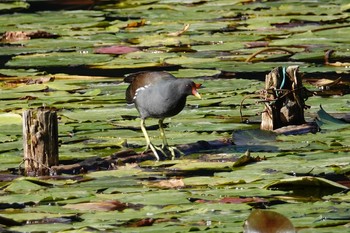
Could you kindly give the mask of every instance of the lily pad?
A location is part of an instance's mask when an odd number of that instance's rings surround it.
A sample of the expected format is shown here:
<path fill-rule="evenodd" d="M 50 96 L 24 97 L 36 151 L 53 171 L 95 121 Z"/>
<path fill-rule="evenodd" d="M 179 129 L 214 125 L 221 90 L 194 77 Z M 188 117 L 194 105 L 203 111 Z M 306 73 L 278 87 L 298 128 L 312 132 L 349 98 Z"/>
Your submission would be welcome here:
<path fill-rule="evenodd" d="M 295 190 L 300 191 L 306 188 L 310 189 L 319 189 L 323 190 L 324 193 L 334 193 L 349 189 L 345 186 L 341 185 L 337 183 L 323 178 L 313 177 L 296 177 L 298 178 L 293 178 L 285 179 L 272 183 L 266 186 L 265 187 L 265 188 L 270 189 L 274 189 Z M 311 193 L 316 190 L 304 190 L 304 192 L 307 193 Z"/>
<path fill-rule="evenodd" d="M 19 67 L 48 66 L 69 66 L 88 65 L 92 65 L 95 63 L 111 60 L 111 57 L 108 55 L 95 54 L 91 54 L 87 53 L 88 54 L 81 53 L 75 52 L 77 53 L 60 53 L 40 54 L 21 56 L 17 56 L 7 63 L 6 65 L 10 67 L 13 66 Z"/>
<path fill-rule="evenodd" d="M 246 233 L 257 232 L 266 232 L 273 231 L 278 232 L 293 233 L 297 232 L 290 220 L 281 214 L 278 213 L 273 211 L 265 210 L 253 210 L 246 221 L 244 227 L 244 232 Z"/>
<path fill-rule="evenodd" d="M 4 125 L 21 124 L 22 123 L 22 119 L 21 115 L 13 113 L 2 113 L 4 114 L 0 114 L 0 128 L 3 124 Z"/>

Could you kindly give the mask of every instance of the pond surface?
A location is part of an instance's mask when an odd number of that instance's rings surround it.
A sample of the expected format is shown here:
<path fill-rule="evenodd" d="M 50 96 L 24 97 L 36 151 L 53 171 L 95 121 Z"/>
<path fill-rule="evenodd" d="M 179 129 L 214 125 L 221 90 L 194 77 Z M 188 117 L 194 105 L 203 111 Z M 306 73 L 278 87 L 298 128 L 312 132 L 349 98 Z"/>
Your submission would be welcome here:
<path fill-rule="evenodd" d="M 12 1 L 0 3 L 0 159 L 1 183 L 0 208 L 1 224 L 5 230 L 20 232 L 61 232 L 109 231 L 114 232 L 162 232 L 166 229 L 172 232 L 202 231 L 209 232 L 243 232 L 243 224 L 253 209 L 265 209 L 275 211 L 287 217 L 300 232 L 346 232 L 350 225 L 349 171 L 350 167 L 349 83 L 350 59 L 348 36 L 350 32 L 349 5 L 346 1 L 205 1 L 171 1 L 94 1 L 64 1 Z M 145 146 L 137 111 L 126 105 L 124 75 L 141 70 L 165 70 L 180 78 L 191 78 L 205 86 L 200 90 L 203 100 L 188 97 L 186 108 L 178 115 L 166 120 L 166 134 L 170 144 L 179 146 L 200 144 L 175 160 L 153 161 L 152 157 L 137 163 L 113 157 L 131 151 L 141 153 Z M 321 130 L 315 134 L 285 135 L 259 130 L 262 108 L 258 94 L 264 87 L 265 76 L 275 67 L 298 65 L 305 87 L 316 94 L 307 99 L 305 117 L 308 122 L 317 122 Z M 41 106 L 56 107 L 59 118 L 60 164 L 67 165 L 81 163 L 85 169 L 68 169 L 53 177 L 30 178 L 19 175 L 19 167 L 23 158 L 22 141 L 22 114 L 24 110 Z M 161 144 L 156 120 L 149 119 L 147 123 L 150 135 L 156 144 Z M 241 162 L 248 154 L 249 162 Z"/>

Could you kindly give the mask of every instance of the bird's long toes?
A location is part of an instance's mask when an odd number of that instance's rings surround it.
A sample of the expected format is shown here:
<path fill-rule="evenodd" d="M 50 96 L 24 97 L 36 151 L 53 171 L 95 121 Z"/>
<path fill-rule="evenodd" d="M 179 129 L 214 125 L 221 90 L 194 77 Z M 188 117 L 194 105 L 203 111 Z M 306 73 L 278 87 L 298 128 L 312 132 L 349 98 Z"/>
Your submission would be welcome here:
<path fill-rule="evenodd" d="M 164 157 L 168 157 L 168 156 L 165 149 L 166 149 L 166 148 L 155 146 L 154 146 L 156 150 L 160 152 Z"/>
<path fill-rule="evenodd" d="M 171 159 L 173 160 L 175 159 L 177 155 L 185 155 L 182 151 L 177 148 L 173 146 L 163 145 L 159 147 L 160 146 L 156 146 L 151 143 L 152 144 L 147 145 L 146 149 L 142 152 L 144 153 L 148 152 L 150 150 L 152 151 L 157 161 L 159 161 L 161 157 L 160 158 L 160 154 L 163 158 L 170 158 L 171 155 Z M 170 151 L 170 155 L 169 154 Z"/>
<path fill-rule="evenodd" d="M 158 148 L 151 143 L 147 145 L 145 149 L 142 153 L 143 154 L 149 152 L 150 149 L 153 153 L 157 161 L 161 160 L 160 159 L 160 158 L 157 151 Z"/>
<path fill-rule="evenodd" d="M 168 150 L 171 154 L 171 159 L 174 160 L 177 154 L 181 155 L 185 155 L 181 150 L 176 147 L 172 146 L 165 146 L 164 150 L 165 149 Z"/>

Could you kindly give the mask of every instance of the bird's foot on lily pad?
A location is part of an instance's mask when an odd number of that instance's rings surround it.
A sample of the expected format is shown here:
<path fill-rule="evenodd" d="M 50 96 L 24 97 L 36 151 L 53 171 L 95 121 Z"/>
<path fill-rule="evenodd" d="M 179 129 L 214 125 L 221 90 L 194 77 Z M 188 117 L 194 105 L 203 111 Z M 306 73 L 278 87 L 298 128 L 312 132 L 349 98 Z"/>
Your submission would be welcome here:
<path fill-rule="evenodd" d="M 163 149 L 170 151 L 171 155 L 171 159 L 174 160 L 176 156 L 176 154 L 185 155 L 183 152 L 176 147 L 172 146 L 164 145 L 166 146 L 162 145 L 162 149 L 165 150 Z"/>
<path fill-rule="evenodd" d="M 150 149 L 151 149 L 153 153 L 156 158 L 157 162 L 158 161 L 160 160 L 160 156 L 158 155 L 162 155 L 162 157 L 169 158 L 168 152 L 169 153 L 170 151 L 171 159 L 174 160 L 177 154 L 184 155 L 185 155 L 182 151 L 175 147 L 166 145 L 167 146 L 162 145 L 161 147 L 156 146 L 151 143 L 146 148 L 143 153 L 145 153 Z"/>
<path fill-rule="evenodd" d="M 161 160 L 160 159 L 158 152 L 159 151 L 163 156 L 164 157 L 168 157 L 168 156 L 164 150 L 163 147 L 158 147 L 154 145 L 152 143 L 148 145 L 147 146 L 143 153 L 147 152 L 150 148 L 151 149 L 153 153 L 156 158 L 157 161 Z"/>

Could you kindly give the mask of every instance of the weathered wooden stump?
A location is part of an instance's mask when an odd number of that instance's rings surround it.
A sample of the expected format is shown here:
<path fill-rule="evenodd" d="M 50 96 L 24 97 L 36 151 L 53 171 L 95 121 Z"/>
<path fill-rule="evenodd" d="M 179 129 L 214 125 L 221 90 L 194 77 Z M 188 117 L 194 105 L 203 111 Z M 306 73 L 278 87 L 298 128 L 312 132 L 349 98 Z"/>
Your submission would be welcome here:
<path fill-rule="evenodd" d="M 304 113 L 306 94 L 305 89 L 302 84 L 301 76 L 298 71 L 298 66 L 290 66 L 288 67 L 278 67 L 274 69 L 268 74 L 266 76 L 265 83 L 264 98 L 265 108 L 262 114 L 261 130 L 274 130 L 289 125 L 299 125 L 305 123 Z"/>
<path fill-rule="evenodd" d="M 53 166 L 58 165 L 58 128 L 57 115 L 56 111 L 52 109 L 39 108 L 35 110 L 26 110 L 23 114 L 23 140 L 24 154 L 25 174 L 29 176 L 35 176 L 50 175 L 50 167 Z"/>

